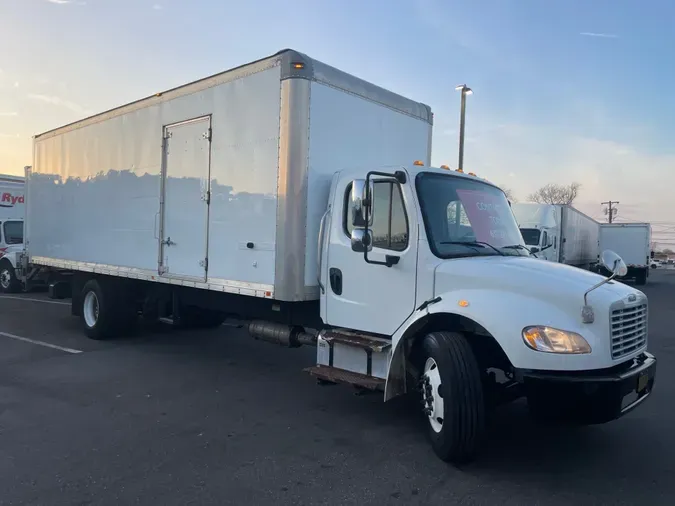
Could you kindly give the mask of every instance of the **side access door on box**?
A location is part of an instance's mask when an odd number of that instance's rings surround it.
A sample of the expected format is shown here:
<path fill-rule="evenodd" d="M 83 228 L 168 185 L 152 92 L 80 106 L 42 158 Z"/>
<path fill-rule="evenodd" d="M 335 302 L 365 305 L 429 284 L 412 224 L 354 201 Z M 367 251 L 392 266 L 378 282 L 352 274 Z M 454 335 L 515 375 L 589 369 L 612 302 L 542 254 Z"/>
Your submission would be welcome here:
<path fill-rule="evenodd" d="M 160 200 L 160 221 L 158 271 L 160 275 L 166 277 L 205 282 L 207 276 L 208 262 L 207 256 L 208 246 L 208 220 L 210 196 L 211 120 L 211 116 L 206 116 L 164 126 L 163 159 Z"/>

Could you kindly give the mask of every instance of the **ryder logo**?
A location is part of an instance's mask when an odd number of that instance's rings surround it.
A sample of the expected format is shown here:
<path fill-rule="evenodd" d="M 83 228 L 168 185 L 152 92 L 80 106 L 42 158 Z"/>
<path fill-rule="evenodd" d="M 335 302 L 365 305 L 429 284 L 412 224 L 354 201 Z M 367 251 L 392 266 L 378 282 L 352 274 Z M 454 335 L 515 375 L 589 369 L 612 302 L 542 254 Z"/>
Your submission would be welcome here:
<path fill-rule="evenodd" d="M 0 198 L 0 207 L 7 208 L 11 208 L 18 204 L 24 204 L 24 195 L 14 195 L 8 192 L 3 192 Z"/>

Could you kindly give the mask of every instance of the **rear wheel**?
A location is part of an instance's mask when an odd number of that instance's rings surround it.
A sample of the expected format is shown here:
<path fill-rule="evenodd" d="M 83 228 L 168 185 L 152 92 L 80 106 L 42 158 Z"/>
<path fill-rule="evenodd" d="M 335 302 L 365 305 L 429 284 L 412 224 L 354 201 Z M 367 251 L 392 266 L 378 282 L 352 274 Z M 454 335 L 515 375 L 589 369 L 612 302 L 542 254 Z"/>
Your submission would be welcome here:
<path fill-rule="evenodd" d="M 648 272 L 646 271 L 639 271 L 636 275 L 636 285 L 645 285 L 647 281 L 647 276 Z"/>
<path fill-rule="evenodd" d="M 103 279 L 91 279 L 84 284 L 80 298 L 81 304 L 80 313 L 85 333 L 89 338 L 97 340 L 110 339 L 122 333 L 131 327 L 136 315 L 125 296 L 116 284 Z"/>
<path fill-rule="evenodd" d="M 5 259 L 0 264 L 0 290 L 4 293 L 16 293 L 20 291 L 21 287 L 21 283 L 16 276 L 15 269 L 9 261 Z"/>
<path fill-rule="evenodd" d="M 486 413 L 480 369 L 467 339 L 460 333 L 443 331 L 427 334 L 422 343 L 421 366 L 423 370 L 420 385 L 423 409 L 428 421 L 428 433 L 431 444 L 436 454 L 443 460 L 458 464 L 464 463 L 472 459 L 477 451 L 484 435 Z"/>
<path fill-rule="evenodd" d="M 181 306 L 178 318 L 174 320 L 177 324 L 177 328 L 193 329 L 198 328 L 200 329 L 215 328 L 223 324 L 226 318 L 225 314 L 218 311 L 190 306 Z"/>

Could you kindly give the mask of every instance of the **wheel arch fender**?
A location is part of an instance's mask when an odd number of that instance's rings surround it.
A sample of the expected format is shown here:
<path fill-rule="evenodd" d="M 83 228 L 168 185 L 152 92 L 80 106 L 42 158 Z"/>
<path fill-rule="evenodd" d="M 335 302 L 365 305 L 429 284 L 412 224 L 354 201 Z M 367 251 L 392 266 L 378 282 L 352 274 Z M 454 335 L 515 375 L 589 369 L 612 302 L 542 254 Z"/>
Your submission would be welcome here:
<path fill-rule="evenodd" d="M 512 361 L 518 359 L 520 354 L 529 352 L 518 337 L 525 326 L 534 324 L 545 315 L 549 318 L 565 318 L 564 314 L 547 303 L 524 294 L 497 292 L 492 290 L 448 291 L 440 295 L 440 300 L 430 304 L 424 309 L 415 311 L 392 337 L 392 351 L 385 388 L 384 400 L 387 401 L 408 391 L 408 360 L 416 342 L 431 331 L 442 330 L 464 332 L 487 337 L 495 344 L 494 351 L 501 355 L 500 359 L 508 366 L 519 366 Z"/>

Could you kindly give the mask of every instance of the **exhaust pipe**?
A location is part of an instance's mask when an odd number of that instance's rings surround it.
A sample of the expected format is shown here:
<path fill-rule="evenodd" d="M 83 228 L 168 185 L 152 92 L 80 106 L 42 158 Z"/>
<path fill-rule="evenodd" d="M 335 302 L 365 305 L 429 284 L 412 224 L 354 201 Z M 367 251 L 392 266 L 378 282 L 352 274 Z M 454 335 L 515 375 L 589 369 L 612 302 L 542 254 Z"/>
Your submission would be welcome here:
<path fill-rule="evenodd" d="M 293 327 L 282 324 L 264 321 L 252 321 L 248 326 L 248 331 L 254 339 L 268 342 L 291 348 L 296 348 L 305 345 L 316 346 L 317 340 L 316 336 L 307 332 L 301 327 Z"/>

